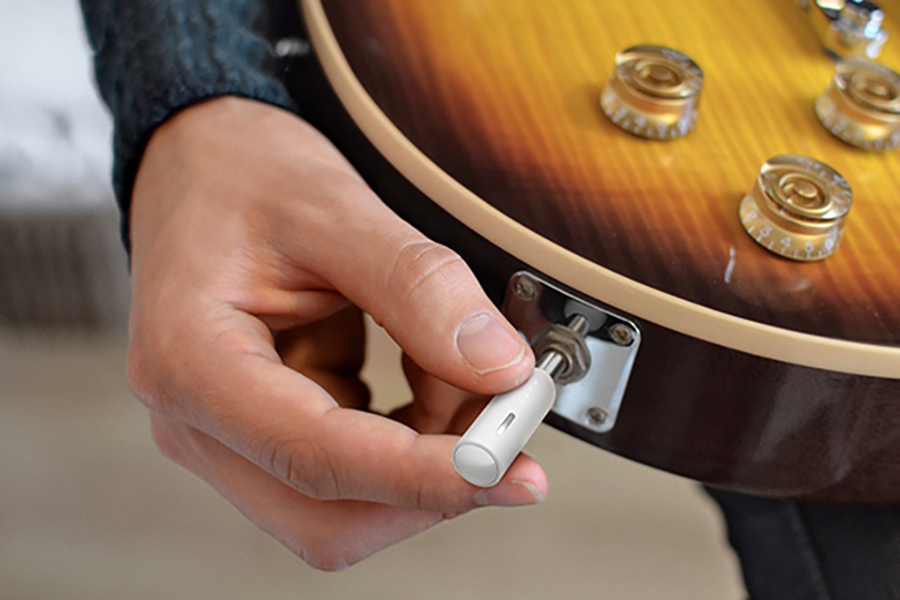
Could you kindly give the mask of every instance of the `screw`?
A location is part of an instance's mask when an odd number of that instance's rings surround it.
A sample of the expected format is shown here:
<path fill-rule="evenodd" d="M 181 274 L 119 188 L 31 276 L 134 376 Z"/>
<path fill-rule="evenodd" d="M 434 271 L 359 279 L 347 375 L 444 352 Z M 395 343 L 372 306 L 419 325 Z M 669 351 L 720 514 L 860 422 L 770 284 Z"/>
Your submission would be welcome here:
<path fill-rule="evenodd" d="M 612 326 L 608 332 L 614 343 L 621 346 L 626 346 L 631 345 L 634 340 L 634 334 L 631 328 L 624 324 L 620 323 Z"/>
<path fill-rule="evenodd" d="M 529 301 L 535 298 L 537 294 L 537 289 L 533 281 L 528 277 L 523 275 L 516 278 L 513 285 L 514 293 L 520 298 L 524 300 Z"/>
<path fill-rule="evenodd" d="M 608 418 L 608 413 L 599 407 L 592 407 L 587 410 L 586 415 L 588 423 L 593 426 L 598 426 L 604 424 Z"/>

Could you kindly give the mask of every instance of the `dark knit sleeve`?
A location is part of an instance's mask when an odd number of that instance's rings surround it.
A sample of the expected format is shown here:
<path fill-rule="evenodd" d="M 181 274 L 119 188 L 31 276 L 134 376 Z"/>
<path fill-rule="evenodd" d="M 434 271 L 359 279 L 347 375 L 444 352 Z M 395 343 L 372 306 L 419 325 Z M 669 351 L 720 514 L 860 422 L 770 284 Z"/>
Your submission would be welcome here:
<path fill-rule="evenodd" d="M 277 75 L 277 61 L 266 37 L 266 7 L 262 0 L 81 0 L 89 39 L 95 54 L 95 70 L 99 91 L 114 117 L 114 152 L 113 185 L 123 216 L 123 235 L 127 230 L 127 217 L 132 188 L 141 156 L 154 129 L 175 112 L 206 99 L 229 94 L 261 100 L 284 108 L 293 109 L 293 103 Z"/>

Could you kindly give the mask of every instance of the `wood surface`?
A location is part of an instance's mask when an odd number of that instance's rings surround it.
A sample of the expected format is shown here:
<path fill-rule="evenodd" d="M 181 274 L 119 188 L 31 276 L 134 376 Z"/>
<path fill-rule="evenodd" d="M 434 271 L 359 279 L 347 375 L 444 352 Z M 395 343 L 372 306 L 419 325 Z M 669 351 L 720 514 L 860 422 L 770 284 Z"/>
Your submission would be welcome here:
<path fill-rule="evenodd" d="M 813 113 L 813 102 L 829 82 L 834 69 L 799 7 L 787 0 L 727 3 L 695 0 L 676 3 L 659 0 L 632 2 L 493 0 L 444 2 L 324 0 L 322 5 L 353 72 L 387 117 L 437 165 L 485 201 L 547 239 L 617 273 L 658 290 L 737 317 L 817 336 L 892 346 L 900 343 L 900 152 L 870 153 L 847 146 L 826 132 Z M 738 205 L 765 159 L 782 153 L 803 153 L 828 163 L 849 179 L 856 198 L 839 251 L 821 263 L 803 264 L 781 259 L 763 250 L 743 231 L 737 216 Z M 684 51 L 700 63 L 706 78 L 697 130 L 673 142 L 648 142 L 619 130 L 601 113 L 597 96 L 610 75 L 616 51 L 641 43 L 662 44 Z M 893 29 L 900 7 L 886 2 L 888 30 L 893 33 L 881 61 L 900 69 L 900 32 Z"/>
<path fill-rule="evenodd" d="M 830 78 L 831 66 L 799 10 L 790 0 L 727 4 L 731 14 L 721 16 L 711 2 L 647 3 L 501 1 L 321 0 L 329 19 L 313 24 L 313 41 L 327 27 L 342 45 L 336 49 L 315 45 L 323 64 L 343 56 L 379 110 L 437 165 L 495 207 L 559 245 L 655 289 L 736 316 L 802 332 L 787 337 L 851 340 L 898 349 L 897 155 L 858 152 L 831 137 L 816 121 L 811 103 Z M 615 429 L 600 435 L 550 413 L 548 423 L 616 454 L 714 485 L 770 497 L 839 504 L 900 504 L 900 377 L 893 375 L 891 354 L 878 378 L 787 361 L 686 334 L 683 330 L 631 313 L 628 302 L 609 307 L 632 318 L 641 329 L 643 340 Z M 387 203 L 423 232 L 459 250 L 497 303 L 512 273 L 535 265 L 503 249 L 500 241 L 449 214 L 434 196 L 424 195 L 415 175 L 391 160 L 354 109 L 354 99 L 333 69 L 325 76 L 315 60 L 299 60 L 288 80 L 304 116 L 328 135 Z M 736 208 L 765 157 L 786 152 L 806 152 L 831 164 L 849 178 L 858 197 L 844 243 L 835 257 L 814 266 L 787 262 L 760 249 L 739 227 Z M 611 69 L 615 49 L 642 42 L 665 43 L 692 54 L 706 71 L 707 83 L 698 129 L 685 139 L 666 144 L 642 141 L 616 129 L 602 116 L 596 98 Z M 794 78 L 781 87 L 770 83 L 787 72 Z M 552 260 L 543 273 L 554 277 Z M 592 300 L 610 305 L 600 293 Z"/>

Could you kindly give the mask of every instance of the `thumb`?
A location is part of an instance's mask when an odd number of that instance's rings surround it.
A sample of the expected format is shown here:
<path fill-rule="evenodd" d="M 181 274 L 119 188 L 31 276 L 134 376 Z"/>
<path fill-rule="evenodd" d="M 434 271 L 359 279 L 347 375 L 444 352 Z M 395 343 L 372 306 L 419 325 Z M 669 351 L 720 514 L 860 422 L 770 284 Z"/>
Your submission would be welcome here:
<path fill-rule="evenodd" d="M 376 320 L 383 325 L 415 362 L 427 371 L 452 384 L 475 392 L 492 393 L 508 390 L 526 379 L 531 372 L 533 360 L 527 344 L 487 297 L 474 275 L 458 254 L 446 247 L 422 238 L 408 241 L 399 247 L 385 249 L 390 257 L 390 269 L 384 274 L 386 285 L 384 293 L 367 308 Z"/>
<path fill-rule="evenodd" d="M 373 202 L 358 202 L 367 209 L 345 212 L 343 239 L 361 240 L 355 244 L 330 245 L 330 250 L 319 264 L 327 272 L 321 273 L 345 296 L 368 312 L 423 369 L 451 384 L 474 392 L 488 394 L 506 391 L 525 381 L 531 373 L 535 359 L 528 345 L 487 297 L 471 270 L 457 253 L 428 239 L 394 214 L 370 192 Z"/>

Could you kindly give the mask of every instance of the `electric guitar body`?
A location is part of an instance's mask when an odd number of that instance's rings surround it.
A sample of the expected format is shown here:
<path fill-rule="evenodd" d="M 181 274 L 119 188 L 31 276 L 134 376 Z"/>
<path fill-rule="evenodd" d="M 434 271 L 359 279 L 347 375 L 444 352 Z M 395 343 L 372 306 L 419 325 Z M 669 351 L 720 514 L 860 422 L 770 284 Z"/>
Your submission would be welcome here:
<path fill-rule="evenodd" d="M 425 233 L 460 252 L 498 303 L 515 288 L 516 273 L 526 273 L 530 282 L 605 308 L 640 334 L 613 428 L 602 431 L 551 412 L 548 422 L 584 440 L 625 457 L 710 484 L 769 497 L 842 504 L 900 504 L 900 151 L 865 151 L 838 139 L 823 126 L 813 107 L 834 76 L 835 66 L 803 11 L 788 0 L 748 2 L 539 0 L 302 0 L 302 13 L 321 67 L 300 77 L 293 90 L 305 115 L 334 140 L 386 202 Z M 847 180 L 854 196 L 840 239 L 832 237 L 825 260 L 794 260 L 805 247 L 774 235 L 768 241 L 739 208 L 750 190 L 763 183 L 760 166 L 779 155 L 801 155 L 827 164 Z M 688 55 L 703 71 L 696 125 L 658 141 L 626 131 L 604 112 L 600 99 L 621 50 L 643 44 L 669 47 Z M 900 69 L 900 40 L 889 40 L 877 62 Z M 885 5 L 887 31 L 898 21 L 900 6 Z"/>

